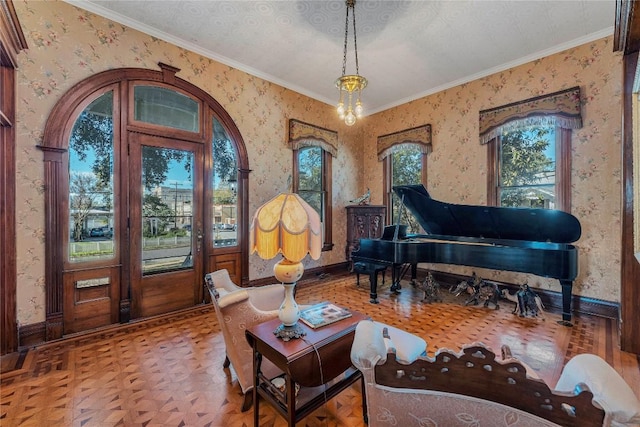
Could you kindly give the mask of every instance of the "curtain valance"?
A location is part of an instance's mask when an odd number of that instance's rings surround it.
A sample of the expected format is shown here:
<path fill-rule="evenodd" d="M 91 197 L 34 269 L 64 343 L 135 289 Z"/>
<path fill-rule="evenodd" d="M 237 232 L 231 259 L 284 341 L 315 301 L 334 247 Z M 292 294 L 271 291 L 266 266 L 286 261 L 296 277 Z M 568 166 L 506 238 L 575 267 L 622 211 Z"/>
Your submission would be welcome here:
<path fill-rule="evenodd" d="M 289 142 L 291 143 L 292 149 L 297 150 L 304 147 L 319 147 L 328 152 L 334 157 L 337 157 L 338 132 L 316 126 L 293 119 L 289 119 Z"/>
<path fill-rule="evenodd" d="M 397 132 L 377 137 L 377 146 L 378 160 L 381 161 L 390 154 L 397 150 L 407 146 L 411 146 L 418 147 L 422 153 L 427 154 L 431 153 L 432 149 L 432 143 L 431 124 L 424 125 Z"/>
<path fill-rule="evenodd" d="M 579 86 L 564 90 L 495 108 L 480 111 L 479 118 L 480 144 L 485 144 L 503 132 L 525 126 L 535 126 L 552 125 L 567 129 L 577 129 L 582 127 L 580 90 Z"/>

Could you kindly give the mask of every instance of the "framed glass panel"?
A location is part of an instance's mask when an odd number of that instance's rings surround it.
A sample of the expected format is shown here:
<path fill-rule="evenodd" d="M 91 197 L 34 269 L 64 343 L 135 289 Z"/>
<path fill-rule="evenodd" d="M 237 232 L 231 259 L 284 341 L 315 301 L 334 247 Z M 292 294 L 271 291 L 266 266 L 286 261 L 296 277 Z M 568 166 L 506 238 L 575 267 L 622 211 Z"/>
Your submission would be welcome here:
<path fill-rule="evenodd" d="M 134 119 L 138 121 L 175 128 L 192 132 L 199 132 L 200 103 L 177 91 L 155 86 L 144 86 L 138 85 L 134 87 Z"/>
<path fill-rule="evenodd" d="M 237 236 L 237 217 L 238 213 L 237 204 L 238 163 L 235 149 L 225 129 L 217 119 L 213 117 L 213 139 L 212 143 L 213 163 L 213 196 L 212 205 L 213 241 L 214 247 L 236 246 L 238 241 Z"/>
<path fill-rule="evenodd" d="M 502 135 L 500 139 L 498 193 L 500 206 L 556 209 L 556 139 L 554 126 L 536 126 L 513 130 Z"/>
<path fill-rule="evenodd" d="M 322 186 L 323 154 L 322 148 L 318 147 L 306 147 L 298 150 L 298 161 L 299 171 L 298 194 L 318 212 L 322 221 L 324 222 L 324 194 Z"/>
<path fill-rule="evenodd" d="M 422 182 L 423 166 L 423 154 L 419 147 L 412 145 L 395 149 L 391 155 L 391 190 L 393 186 L 404 185 L 419 184 Z M 413 233 L 421 233 L 421 227 L 410 212 L 402 205 L 402 201 L 391 191 L 391 223 L 399 223 L 408 225 L 408 232 Z M 401 218 L 397 218 L 398 214 L 403 212 L 406 214 Z"/>
<path fill-rule="evenodd" d="M 192 210 L 194 190 L 192 175 L 194 160 L 194 152 L 181 150 L 147 146 L 142 146 L 142 172 L 143 190 L 142 213 L 142 275 L 191 268 L 193 264 L 192 253 Z"/>
<path fill-rule="evenodd" d="M 113 130 L 113 92 L 107 92 L 96 99 L 80 114 L 74 125 L 69 142 L 69 166 L 68 170 L 69 188 L 69 234 L 70 238 L 68 256 L 69 261 L 76 262 L 110 259 L 114 258 L 114 188 L 113 175 L 114 153 Z"/>

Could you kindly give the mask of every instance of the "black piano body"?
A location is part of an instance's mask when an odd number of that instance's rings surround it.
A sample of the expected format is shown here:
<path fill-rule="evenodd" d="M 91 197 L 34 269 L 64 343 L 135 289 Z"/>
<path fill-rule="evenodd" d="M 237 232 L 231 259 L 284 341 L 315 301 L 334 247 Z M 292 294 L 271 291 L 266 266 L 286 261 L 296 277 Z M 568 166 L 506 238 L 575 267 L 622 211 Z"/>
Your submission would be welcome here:
<path fill-rule="evenodd" d="M 417 263 L 435 263 L 450 264 L 526 273 L 558 279 L 562 290 L 562 313 L 563 323 L 570 324 L 571 312 L 572 284 L 578 273 L 578 250 L 572 243 L 580 239 L 581 227 L 577 218 L 565 212 L 545 209 L 515 208 L 450 204 L 432 199 L 423 185 L 394 186 L 394 191 L 426 232 L 424 235 L 406 235 L 406 225 L 390 225 L 381 239 L 361 239 L 359 249 L 351 254 L 353 262 L 383 263 L 392 266 L 392 291 L 399 289 L 400 271 L 401 266 L 410 267 L 415 281 Z M 377 283 L 371 283 L 372 302 L 377 298 Z"/>

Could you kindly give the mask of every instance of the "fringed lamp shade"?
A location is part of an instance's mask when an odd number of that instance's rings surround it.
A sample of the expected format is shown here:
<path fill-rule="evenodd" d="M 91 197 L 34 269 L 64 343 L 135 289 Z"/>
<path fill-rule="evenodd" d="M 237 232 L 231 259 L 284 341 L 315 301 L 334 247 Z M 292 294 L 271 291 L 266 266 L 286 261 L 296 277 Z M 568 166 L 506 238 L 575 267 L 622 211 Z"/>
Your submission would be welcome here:
<path fill-rule="evenodd" d="M 300 262 L 308 253 L 314 259 L 319 259 L 322 248 L 322 234 L 320 217 L 314 209 L 297 194 L 293 193 L 282 193 L 266 203 L 257 210 L 253 218 L 250 233 L 250 254 L 255 252 L 263 259 L 270 259 L 280 253 L 288 260 L 292 262 Z"/>
<path fill-rule="evenodd" d="M 281 253 L 284 258 L 274 265 L 274 276 L 285 286 L 285 297 L 279 312 L 279 317 L 282 323 L 273 333 L 286 341 L 294 338 L 299 338 L 307 333 L 297 323 L 300 316 L 300 310 L 294 298 L 294 291 L 295 283 L 303 276 L 304 267 L 301 261 L 308 253 L 313 259 L 317 259 L 321 256 L 322 245 L 321 222 L 317 212 L 296 193 L 282 193 L 266 203 L 257 210 L 253 218 L 250 233 L 250 253 L 257 253 L 262 259 L 270 259 Z"/>

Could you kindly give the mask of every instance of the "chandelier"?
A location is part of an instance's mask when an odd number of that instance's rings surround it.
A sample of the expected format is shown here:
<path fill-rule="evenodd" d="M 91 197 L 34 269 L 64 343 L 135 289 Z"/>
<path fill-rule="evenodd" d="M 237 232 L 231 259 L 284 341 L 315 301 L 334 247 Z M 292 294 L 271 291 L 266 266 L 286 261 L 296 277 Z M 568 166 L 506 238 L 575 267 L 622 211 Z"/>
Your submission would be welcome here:
<path fill-rule="evenodd" d="M 341 119 L 344 119 L 346 125 L 351 126 L 355 124 L 357 119 L 362 117 L 363 109 L 360 97 L 362 91 L 367 85 L 367 79 L 359 75 L 357 45 L 356 25 L 355 16 L 355 4 L 356 0 L 346 0 L 347 11 L 346 13 L 345 28 L 344 51 L 343 57 L 342 76 L 336 80 L 335 84 L 340 93 L 340 98 L 337 107 L 337 111 Z M 349 18 L 350 10 L 352 11 L 353 21 L 353 39 L 355 58 L 355 74 L 347 75 L 346 72 L 347 52 L 348 38 Z M 354 108 L 353 104 L 353 95 L 357 90 L 357 98 Z M 345 104 L 345 97 L 346 99 L 346 107 Z"/>

